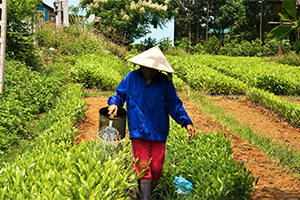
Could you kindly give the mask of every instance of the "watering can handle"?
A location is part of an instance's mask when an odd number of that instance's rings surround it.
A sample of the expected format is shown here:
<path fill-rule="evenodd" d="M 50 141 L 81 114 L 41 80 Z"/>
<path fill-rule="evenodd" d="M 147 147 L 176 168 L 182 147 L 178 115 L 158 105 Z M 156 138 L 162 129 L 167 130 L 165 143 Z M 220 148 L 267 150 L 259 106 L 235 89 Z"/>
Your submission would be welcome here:
<path fill-rule="evenodd" d="M 111 128 L 113 124 L 113 120 L 114 116 L 112 113 L 109 117 L 109 125 Z"/>

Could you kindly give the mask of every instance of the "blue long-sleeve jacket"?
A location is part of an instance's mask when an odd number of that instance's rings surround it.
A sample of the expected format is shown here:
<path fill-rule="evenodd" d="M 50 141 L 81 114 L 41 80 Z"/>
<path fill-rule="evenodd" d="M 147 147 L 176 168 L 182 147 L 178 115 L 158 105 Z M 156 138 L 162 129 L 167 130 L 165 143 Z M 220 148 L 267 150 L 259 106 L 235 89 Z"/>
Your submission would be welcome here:
<path fill-rule="evenodd" d="M 171 79 L 170 81 L 165 74 L 161 73 L 154 77 L 148 85 L 140 68 L 127 74 L 116 89 L 117 94 L 109 97 L 108 102 L 109 105 L 116 104 L 122 108 L 126 100 L 128 124 L 130 135 L 130 139 L 135 138 L 141 138 L 146 139 L 166 142 L 169 131 L 169 115 L 179 124 L 183 127 L 193 123 L 192 122 L 183 106 L 183 102 L 179 99 Z"/>

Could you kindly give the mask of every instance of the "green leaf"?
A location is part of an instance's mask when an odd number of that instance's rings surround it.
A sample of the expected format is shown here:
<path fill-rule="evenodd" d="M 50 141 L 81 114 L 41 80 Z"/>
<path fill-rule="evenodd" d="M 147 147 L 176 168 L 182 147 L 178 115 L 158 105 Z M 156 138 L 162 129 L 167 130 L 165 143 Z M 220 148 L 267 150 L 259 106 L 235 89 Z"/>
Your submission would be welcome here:
<path fill-rule="evenodd" d="M 145 167 L 149 166 L 150 162 L 151 164 L 152 158 L 152 156 L 146 163 L 144 167 L 147 168 Z"/>
<path fill-rule="evenodd" d="M 300 52 L 300 38 L 298 38 L 295 45 L 295 51 L 298 55 Z"/>
<path fill-rule="evenodd" d="M 290 20 L 287 13 L 279 13 L 280 18 L 281 16 L 282 21 L 285 21 L 292 22 L 291 18 Z"/>
<path fill-rule="evenodd" d="M 138 166 L 138 167 L 141 172 L 142 167 L 142 163 L 140 159 L 139 159 L 138 163 L 139 161 Z"/>
<path fill-rule="evenodd" d="M 296 12 L 297 14 L 296 5 L 296 0 L 284 0 L 282 1 L 284 9 L 295 19 L 296 19 Z"/>
<path fill-rule="evenodd" d="M 268 41 L 274 40 L 279 41 L 287 37 L 294 29 L 292 27 L 296 24 L 283 24 L 281 25 L 280 25 L 271 30 L 267 36 L 265 42 L 270 42 Z"/>

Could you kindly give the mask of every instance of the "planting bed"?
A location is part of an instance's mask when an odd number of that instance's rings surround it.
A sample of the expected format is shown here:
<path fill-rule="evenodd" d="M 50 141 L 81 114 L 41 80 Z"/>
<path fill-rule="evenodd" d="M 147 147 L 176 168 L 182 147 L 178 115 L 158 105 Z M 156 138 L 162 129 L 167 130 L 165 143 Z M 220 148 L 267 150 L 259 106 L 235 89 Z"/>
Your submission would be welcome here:
<path fill-rule="evenodd" d="M 261 151 L 249 143 L 228 130 L 222 125 L 209 116 L 192 101 L 187 99 L 182 99 L 186 109 L 192 120 L 197 130 L 205 133 L 214 132 L 218 130 L 227 133 L 228 137 L 232 137 L 232 142 L 234 157 L 238 162 L 244 161 L 246 168 L 253 172 L 254 177 L 259 177 L 257 187 L 257 191 L 252 199 L 300 199 L 300 185 L 290 172 L 287 171 L 273 162 Z M 235 115 L 237 119 L 261 133 L 262 135 L 266 135 L 288 143 L 297 150 L 299 150 L 298 140 L 300 140 L 300 136 L 298 136 L 300 130 L 291 126 L 287 122 L 278 119 L 277 115 L 275 113 L 271 113 L 263 107 L 256 106 L 249 101 L 243 99 L 235 98 L 213 97 L 214 103 L 225 108 L 230 114 Z M 87 101 L 87 111 L 86 116 L 83 122 L 77 124 L 78 134 L 76 141 L 78 143 L 82 140 L 89 141 L 97 139 L 99 113 L 98 112 L 101 107 L 107 106 L 107 97 L 86 97 L 84 101 Z"/>

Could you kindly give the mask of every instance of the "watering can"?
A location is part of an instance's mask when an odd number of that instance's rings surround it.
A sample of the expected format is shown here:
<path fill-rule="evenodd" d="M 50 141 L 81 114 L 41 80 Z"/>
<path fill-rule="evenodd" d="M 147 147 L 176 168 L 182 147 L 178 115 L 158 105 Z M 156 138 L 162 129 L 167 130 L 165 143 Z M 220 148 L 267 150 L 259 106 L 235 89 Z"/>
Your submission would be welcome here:
<path fill-rule="evenodd" d="M 117 130 L 118 137 L 117 138 L 121 140 L 122 139 L 125 137 L 126 133 L 126 118 L 127 112 L 124 108 L 120 107 L 118 107 L 117 115 L 113 118 L 110 118 L 109 114 L 108 113 L 108 106 L 106 107 L 104 107 L 99 110 L 99 132 L 102 128 L 106 127 L 111 126 Z M 101 135 L 100 136 L 101 138 Z"/>

